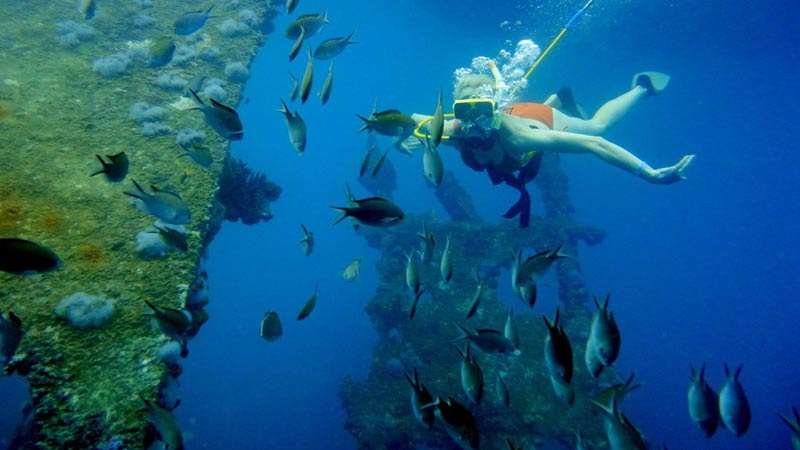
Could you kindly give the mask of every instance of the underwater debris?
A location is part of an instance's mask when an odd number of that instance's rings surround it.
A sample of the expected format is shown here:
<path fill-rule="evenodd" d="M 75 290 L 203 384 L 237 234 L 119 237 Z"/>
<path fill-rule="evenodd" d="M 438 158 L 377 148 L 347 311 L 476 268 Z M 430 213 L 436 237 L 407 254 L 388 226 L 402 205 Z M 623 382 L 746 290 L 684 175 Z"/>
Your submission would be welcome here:
<path fill-rule="evenodd" d="M 269 221 L 273 216 L 269 208 L 270 203 L 278 199 L 282 190 L 280 186 L 268 180 L 265 175 L 250 168 L 242 161 L 235 158 L 229 157 L 225 162 L 220 178 L 220 188 L 218 192 L 218 199 L 225 208 L 225 220 L 233 222 L 239 220 L 246 225 L 253 225 L 257 223 Z"/>
<path fill-rule="evenodd" d="M 252 30 L 250 26 L 246 22 L 238 21 L 234 19 L 228 18 L 220 24 L 217 27 L 221 34 L 226 37 L 239 37 L 248 35 Z"/>
<path fill-rule="evenodd" d="M 94 36 L 95 29 L 89 25 L 83 23 L 79 23 L 71 20 L 65 20 L 57 23 L 56 28 L 59 43 L 64 46 L 73 48 L 79 46 L 81 43 L 90 39 Z"/>
<path fill-rule="evenodd" d="M 94 60 L 92 64 L 92 70 L 99 75 L 105 78 L 115 78 L 123 75 L 127 73 L 129 67 L 132 63 L 131 58 L 125 53 L 117 53 Z"/>
<path fill-rule="evenodd" d="M 224 69 L 224 72 L 229 79 L 234 82 L 243 84 L 249 79 L 250 75 L 250 71 L 244 63 L 236 61 L 238 62 L 227 63 Z"/>
<path fill-rule="evenodd" d="M 67 321 L 73 327 L 80 329 L 98 328 L 104 323 L 113 315 L 114 311 L 113 301 L 105 298 L 89 295 L 83 292 L 78 292 L 61 300 L 55 308 L 55 314 L 59 317 Z"/>

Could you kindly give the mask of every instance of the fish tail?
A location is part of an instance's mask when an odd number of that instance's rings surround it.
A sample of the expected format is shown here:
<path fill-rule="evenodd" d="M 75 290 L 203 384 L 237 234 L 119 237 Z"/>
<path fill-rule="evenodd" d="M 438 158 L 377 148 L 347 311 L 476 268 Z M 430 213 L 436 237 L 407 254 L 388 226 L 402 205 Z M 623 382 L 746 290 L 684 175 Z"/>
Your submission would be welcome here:
<path fill-rule="evenodd" d="M 364 124 L 358 131 L 360 132 L 365 130 L 370 131 L 372 127 L 371 124 L 370 120 L 358 114 L 356 114 L 357 117 L 361 119 L 364 123 Z"/>
<path fill-rule="evenodd" d="M 205 104 L 196 93 L 193 89 L 187 87 L 187 89 L 192 95 L 197 102 L 201 105 L 205 106 Z M 194 109 L 199 109 L 197 108 L 191 108 Z"/>
<path fill-rule="evenodd" d="M 107 165 L 105 161 L 103 160 L 101 156 L 96 154 L 96 157 L 100 163 L 102 167 L 103 168 L 91 174 L 90 175 L 90 176 L 94 176 L 105 172 L 106 170 Z"/>
<path fill-rule="evenodd" d="M 346 218 L 350 216 L 350 212 L 349 208 L 344 207 L 330 206 L 329 207 L 338 211 L 342 212 L 342 216 L 337 219 L 333 224 L 334 225 L 338 224 Z"/>
<path fill-rule="evenodd" d="M 144 198 L 139 194 L 126 191 L 123 191 L 123 193 L 132 197 L 142 200 L 144 200 Z M 141 194 L 145 194 L 145 193 L 141 186 L 132 178 L 131 179 L 137 189 Z"/>

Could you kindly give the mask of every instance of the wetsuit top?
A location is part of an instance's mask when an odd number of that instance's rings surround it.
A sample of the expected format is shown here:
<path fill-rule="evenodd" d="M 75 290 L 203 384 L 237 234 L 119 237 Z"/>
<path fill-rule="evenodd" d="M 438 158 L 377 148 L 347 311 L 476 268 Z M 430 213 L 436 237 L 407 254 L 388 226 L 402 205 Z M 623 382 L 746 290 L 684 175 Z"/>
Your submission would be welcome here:
<path fill-rule="evenodd" d="M 483 148 L 485 150 L 491 147 L 499 146 L 502 156 L 502 160 L 495 162 L 481 163 L 476 158 L 474 152 L 482 150 L 476 149 L 472 151 L 461 151 L 460 154 L 464 163 L 469 167 L 477 171 L 483 171 L 488 167 L 492 167 L 500 172 L 511 173 L 521 168 L 524 162 L 517 159 L 511 156 L 496 138 L 497 130 L 492 130 L 492 138 L 486 142 Z M 529 119 L 535 120 L 545 125 L 549 129 L 553 129 L 553 111 L 551 107 L 546 105 L 535 103 L 516 103 L 503 110 L 503 113 Z"/>

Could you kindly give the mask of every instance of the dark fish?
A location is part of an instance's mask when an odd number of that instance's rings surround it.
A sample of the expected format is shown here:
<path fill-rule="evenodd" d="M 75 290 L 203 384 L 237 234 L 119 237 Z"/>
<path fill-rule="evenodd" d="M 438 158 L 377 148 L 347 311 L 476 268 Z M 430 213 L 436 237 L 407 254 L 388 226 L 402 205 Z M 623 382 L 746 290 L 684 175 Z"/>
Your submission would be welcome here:
<path fill-rule="evenodd" d="M 416 419 L 429 428 L 433 426 L 435 415 L 433 407 L 422 408 L 423 406 L 433 404 L 434 400 L 432 396 L 426 388 L 419 381 L 418 375 L 416 367 L 413 368 L 413 379 L 408 374 L 404 372 L 405 377 L 411 386 L 411 394 L 410 396 L 412 409 Z"/>
<path fill-rule="evenodd" d="M 475 358 L 470 353 L 470 346 L 468 342 L 465 353 L 458 348 L 457 349 L 462 358 L 460 369 L 461 383 L 465 393 L 470 400 L 475 403 L 479 403 L 482 399 L 484 387 L 484 379 L 482 371 Z"/>
<path fill-rule="evenodd" d="M 419 300 L 424 293 L 425 292 L 425 288 L 423 288 L 418 290 L 412 302 L 412 304 L 409 313 L 409 319 L 413 319 L 415 315 Z"/>
<path fill-rule="evenodd" d="M 362 160 L 359 171 L 359 176 L 364 176 L 368 168 L 371 157 L 374 151 L 375 146 L 371 146 L 367 151 L 363 159 Z"/>
<path fill-rule="evenodd" d="M 430 132 L 432 147 L 437 148 L 441 142 L 444 128 L 444 122 L 443 101 L 441 89 L 437 105 L 433 118 L 428 126 Z"/>
<path fill-rule="evenodd" d="M 205 11 L 195 11 L 184 13 L 175 21 L 174 28 L 175 35 L 188 35 L 193 33 L 202 28 L 207 20 L 213 16 L 209 15 L 216 5 L 213 5 Z"/>
<path fill-rule="evenodd" d="M 411 133 L 417 123 L 411 117 L 395 109 L 391 109 L 386 111 L 378 112 L 373 111 L 369 118 L 357 115 L 365 124 L 358 131 L 375 131 L 380 134 L 388 136 L 405 136 Z"/>
<path fill-rule="evenodd" d="M 343 52 L 348 44 L 355 44 L 359 42 L 350 40 L 355 32 L 355 30 L 345 37 L 341 37 L 331 38 L 324 41 L 315 49 L 314 56 L 315 59 L 320 60 L 331 59 Z"/>
<path fill-rule="evenodd" d="M 106 163 L 101 156 L 96 154 L 96 156 L 102 167 L 101 169 L 91 174 L 90 176 L 94 176 L 102 173 L 106 176 L 107 180 L 113 182 L 118 182 L 123 180 L 127 175 L 129 167 L 129 161 L 124 151 L 113 155 L 106 155 L 110 162 Z"/>
<path fill-rule="evenodd" d="M 146 305 L 152 310 L 143 314 L 143 315 L 152 317 L 160 330 L 168 337 L 175 340 L 183 342 L 186 337 L 190 336 L 193 325 L 193 318 L 191 313 L 187 310 L 157 306 L 145 300 Z"/>
<path fill-rule="evenodd" d="M 455 339 L 462 340 L 467 339 L 478 348 L 487 353 L 493 353 L 517 355 L 522 354 L 519 350 L 514 348 L 513 344 L 499 331 L 491 329 L 475 329 L 475 333 L 472 333 L 461 325 L 456 324 L 463 334 Z"/>
<path fill-rule="evenodd" d="M 31 241 L 17 238 L 0 238 L 0 271 L 16 274 L 43 273 L 59 268 L 61 263 L 58 257 L 53 251 L 46 247 Z"/>
<path fill-rule="evenodd" d="M 601 390 L 594 398 L 595 402 L 605 405 L 610 404 L 612 397 L 616 398 L 617 407 L 619 407 L 631 392 L 642 386 L 640 383 L 634 383 L 635 375 L 635 371 L 623 382 L 618 383 Z"/>
<path fill-rule="evenodd" d="M 289 53 L 289 62 L 293 61 L 298 54 L 303 45 L 304 40 L 305 36 L 305 32 L 303 27 L 300 27 L 300 33 L 298 36 Z"/>
<path fill-rule="evenodd" d="M 556 379 L 568 384 L 571 382 L 573 371 L 573 353 L 571 345 L 562 325 L 559 324 L 560 312 L 558 307 L 552 324 L 545 315 L 543 318 L 548 330 L 548 334 L 545 339 L 544 347 L 545 351 L 545 361 L 551 376 Z"/>
<path fill-rule="evenodd" d="M 173 450 L 182 450 L 184 445 L 181 431 L 177 421 L 172 413 L 167 409 L 161 406 L 155 402 L 151 402 L 140 396 L 146 405 L 149 415 L 149 419 L 157 431 L 159 437 L 159 441 L 163 443 L 163 448 Z"/>
<path fill-rule="evenodd" d="M 155 225 L 162 240 L 167 244 L 182 251 L 188 251 L 188 244 L 186 236 L 183 232 L 169 227 L 162 227 Z"/>
<path fill-rule="evenodd" d="M 405 270 L 406 285 L 414 294 L 418 293 L 420 289 L 419 272 L 414 256 L 414 251 L 406 254 L 407 262 Z"/>
<path fill-rule="evenodd" d="M 333 79 L 333 60 L 329 67 L 328 73 L 323 83 L 323 85 L 319 93 L 319 96 L 322 104 L 326 104 L 329 99 L 331 94 Z"/>
<path fill-rule="evenodd" d="M 17 348 L 22 336 L 21 321 L 12 311 L 4 312 L 0 315 L 0 372 L 2 372 L 2 368 L 11 360 L 16 352 Z"/>
<path fill-rule="evenodd" d="M 688 408 L 690 417 L 697 427 L 702 430 L 708 439 L 716 432 L 720 421 L 717 395 L 704 379 L 705 364 L 703 364 L 698 372 L 695 372 L 694 368 L 690 366 L 691 373 L 690 384 L 688 390 Z"/>
<path fill-rule="evenodd" d="M 448 397 L 446 400 L 438 399 L 436 403 L 437 410 L 440 417 L 449 436 L 462 448 L 466 450 L 476 450 L 480 448 L 480 434 L 474 417 L 470 411 L 451 397 Z"/>
<path fill-rule="evenodd" d="M 308 54 L 308 60 L 306 68 L 302 79 L 300 85 L 299 91 L 299 95 L 301 103 L 305 103 L 309 96 L 313 82 L 313 58 L 309 49 Z"/>
<path fill-rule="evenodd" d="M 735 372 L 731 372 L 725 363 L 726 381 L 719 392 L 719 409 L 721 421 L 725 427 L 739 437 L 746 433 L 749 427 L 751 420 L 751 412 L 748 400 L 738 378 L 742 369 L 742 364 L 737 368 Z"/>
<path fill-rule="evenodd" d="M 618 408 L 617 404 L 616 397 L 612 397 L 609 404 L 603 404 L 592 400 L 593 403 L 600 407 L 606 412 L 606 416 L 604 420 L 604 428 L 609 445 L 611 450 L 646 450 L 647 447 L 641 435 L 636 428 Z"/>
<path fill-rule="evenodd" d="M 171 36 L 162 36 L 154 41 L 149 48 L 149 65 L 152 67 L 161 67 L 167 65 L 172 60 L 176 46 Z"/>
<path fill-rule="evenodd" d="M 293 12 L 299 3 L 299 0 L 287 0 L 285 6 L 286 10 L 286 14 L 289 15 Z"/>
<path fill-rule="evenodd" d="M 169 191 L 161 190 L 151 184 L 152 194 L 146 193 L 138 183 L 132 179 L 132 180 L 138 192 L 132 192 L 124 191 L 125 194 L 138 199 L 142 202 L 136 206 L 144 212 L 150 214 L 169 224 L 188 224 L 191 220 L 191 214 L 188 207 L 178 194 Z"/>
<path fill-rule="evenodd" d="M 592 320 L 591 324 L 589 341 L 586 346 L 590 343 L 597 359 L 605 366 L 610 366 L 618 357 L 621 345 L 621 336 L 613 315 L 608 310 L 608 305 L 610 298 L 610 294 L 606 296 L 602 306 L 596 297 L 593 297 L 597 310 Z"/>
<path fill-rule="evenodd" d="M 780 413 L 777 413 L 781 420 L 790 428 L 791 432 L 791 439 L 792 445 L 794 450 L 800 450 L 800 415 L 795 407 L 792 406 L 793 418 L 789 418 Z"/>
<path fill-rule="evenodd" d="M 199 103 L 199 107 L 189 108 L 189 110 L 198 110 L 203 112 L 207 124 L 225 139 L 233 141 L 243 139 L 244 129 L 238 114 L 234 109 L 219 102 L 212 98 L 208 98 L 212 105 L 208 105 L 201 100 L 193 90 L 189 89 L 195 99 Z"/>
<path fill-rule="evenodd" d="M 440 273 L 442 280 L 442 284 L 447 284 L 451 280 L 453 273 L 451 250 L 451 237 L 449 234 L 446 239 L 445 247 L 442 253 L 440 264 Z"/>
<path fill-rule="evenodd" d="M 276 111 L 283 113 L 287 127 L 289 139 L 292 145 L 298 154 L 303 154 L 307 143 L 307 127 L 305 122 L 299 114 L 299 112 L 291 113 L 284 101 L 280 98 L 282 109 Z"/>
<path fill-rule="evenodd" d="M 504 408 L 509 409 L 510 407 L 510 393 L 508 388 L 502 377 L 499 371 L 496 378 L 496 391 L 499 399 Z"/>
<path fill-rule="evenodd" d="M 576 450 L 589 450 L 589 446 L 586 443 L 580 431 L 579 430 L 575 430 L 574 432 L 576 437 Z"/>
<path fill-rule="evenodd" d="M 423 231 L 416 234 L 422 241 L 422 249 L 420 252 L 420 259 L 423 264 L 429 264 L 432 262 L 436 241 L 434 234 L 428 230 L 424 222 L 423 225 Z"/>
<path fill-rule="evenodd" d="M 203 167 L 209 167 L 213 162 L 213 156 L 209 147 L 196 145 L 190 147 L 180 144 L 181 148 L 185 151 L 177 157 L 184 157 L 188 156 L 193 162 Z"/>
<path fill-rule="evenodd" d="M 362 224 L 377 227 L 389 227 L 397 224 L 405 217 L 404 213 L 397 205 L 386 199 L 379 197 L 371 197 L 359 200 L 353 199 L 355 206 L 349 207 L 345 207 L 329 206 L 332 208 L 342 212 L 342 216 L 333 224 L 335 225 L 350 216 Z"/>
<path fill-rule="evenodd" d="M 95 16 L 96 8 L 96 0 L 77 0 L 77 6 L 78 10 L 84 18 L 86 20 L 90 20 Z"/>
<path fill-rule="evenodd" d="M 466 318 L 467 319 L 471 318 L 477 311 L 482 297 L 482 284 L 478 267 L 476 267 L 475 274 L 476 281 L 477 283 L 476 290 L 471 300 L 467 311 Z"/>
<path fill-rule="evenodd" d="M 302 223 L 301 227 L 305 236 L 302 239 L 298 241 L 302 248 L 305 256 L 309 256 L 313 252 L 314 246 L 314 238 L 313 233 L 306 228 Z"/>
<path fill-rule="evenodd" d="M 305 38 L 308 39 L 315 35 L 324 24 L 328 24 L 327 11 L 322 14 L 305 14 L 295 19 L 287 28 L 285 32 L 285 36 L 290 39 L 295 39 L 301 34 L 301 28 L 305 30 Z"/>
<path fill-rule="evenodd" d="M 303 320 L 309 316 L 315 307 L 317 301 L 318 295 L 318 285 L 315 285 L 315 290 L 312 296 L 305 304 L 299 313 L 296 320 L 299 321 Z"/>
<path fill-rule="evenodd" d="M 264 339 L 271 342 L 277 340 L 283 333 L 282 326 L 277 312 L 269 311 L 265 313 L 260 326 L 260 336 Z"/>
<path fill-rule="evenodd" d="M 375 177 L 379 172 L 383 166 L 388 155 L 389 151 L 387 150 L 381 155 L 373 168 L 371 175 L 373 177 Z"/>
<path fill-rule="evenodd" d="M 513 254 L 513 261 L 511 273 L 512 277 L 512 284 L 515 288 L 522 285 L 527 285 L 534 284 L 552 265 L 558 259 L 568 257 L 567 255 L 560 253 L 563 244 L 554 249 L 541 252 L 530 257 L 523 261 L 521 249 Z"/>

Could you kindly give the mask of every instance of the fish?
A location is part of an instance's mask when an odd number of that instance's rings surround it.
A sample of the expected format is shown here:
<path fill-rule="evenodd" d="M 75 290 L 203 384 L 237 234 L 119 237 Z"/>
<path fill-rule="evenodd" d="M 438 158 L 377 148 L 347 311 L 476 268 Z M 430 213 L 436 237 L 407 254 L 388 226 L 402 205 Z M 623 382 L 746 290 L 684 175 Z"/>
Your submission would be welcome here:
<path fill-rule="evenodd" d="M 113 182 L 121 182 L 126 176 L 129 169 L 129 160 L 124 151 L 113 155 L 106 155 L 109 161 L 108 163 L 99 155 L 95 155 L 102 167 L 101 169 L 91 174 L 90 176 L 94 176 L 103 173 L 107 180 Z"/>
<path fill-rule="evenodd" d="M 413 319 L 415 315 L 419 300 L 424 293 L 426 289 L 425 288 L 421 288 L 415 295 L 409 312 L 409 319 Z"/>
<path fill-rule="evenodd" d="M 487 353 L 496 353 L 516 356 L 522 354 L 519 350 L 514 348 L 513 344 L 499 331 L 491 329 L 475 329 L 475 333 L 472 333 L 461 325 L 455 324 L 463 334 L 455 339 L 462 340 L 467 339 L 478 348 Z"/>
<path fill-rule="evenodd" d="M 77 8 L 85 20 L 90 20 L 95 16 L 96 10 L 96 0 L 77 0 Z"/>
<path fill-rule="evenodd" d="M 292 88 L 290 92 L 290 101 L 292 101 L 296 100 L 299 90 L 299 83 L 295 76 L 290 71 L 288 72 L 292 82 Z"/>
<path fill-rule="evenodd" d="M 365 154 L 360 166 L 359 173 L 359 177 L 363 177 L 366 172 L 368 168 L 371 157 L 374 152 L 375 146 L 370 146 Z"/>
<path fill-rule="evenodd" d="M 726 363 L 724 365 L 726 380 L 719 392 L 719 410 L 722 423 L 728 430 L 732 432 L 738 437 L 744 435 L 748 429 L 751 421 L 751 412 L 748 399 L 738 379 L 742 369 L 742 364 L 737 368 L 735 372 L 731 372 Z"/>
<path fill-rule="evenodd" d="M 322 104 L 326 104 L 330 97 L 332 88 L 333 80 L 333 60 L 331 62 L 328 73 L 323 83 L 323 85 L 319 93 L 320 100 Z"/>
<path fill-rule="evenodd" d="M 340 218 L 333 223 L 337 224 L 346 218 L 351 217 L 360 223 L 366 225 L 378 227 L 388 227 L 396 225 L 402 221 L 405 216 L 404 212 L 396 205 L 389 200 L 379 197 L 371 197 L 358 200 L 352 199 L 356 206 L 348 207 L 329 206 L 343 213 Z"/>
<path fill-rule="evenodd" d="M 702 364 L 700 370 L 696 371 L 690 366 L 691 374 L 687 397 L 688 397 L 688 404 L 689 416 L 698 428 L 709 438 L 716 432 L 720 420 L 718 403 L 719 401 L 717 395 L 704 379 L 705 364 Z"/>
<path fill-rule="evenodd" d="M 176 47 L 174 40 L 171 36 L 162 36 L 153 41 L 148 50 L 148 55 L 149 65 L 152 67 L 161 67 L 167 65 L 172 60 Z"/>
<path fill-rule="evenodd" d="M 484 379 L 482 371 L 475 358 L 470 353 L 470 346 L 468 342 L 465 353 L 458 348 L 457 349 L 462 358 L 460 368 L 460 372 L 462 387 L 465 393 L 470 400 L 477 404 L 482 400 L 484 388 Z"/>
<path fill-rule="evenodd" d="M 621 345 L 621 336 L 613 314 L 608 311 L 608 305 L 610 298 L 610 294 L 606 296 L 602 306 L 595 296 L 594 300 L 597 310 L 593 317 L 591 322 L 589 342 L 587 342 L 587 347 L 590 343 L 597 359 L 606 367 L 611 365 L 618 357 Z"/>
<path fill-rule="evenodd" d="M 344 51 L 347 46 L 351 44 L 357 44 L 358 42 L 350 40 L 356 31 L 354 31 L 344 37 L 337 37 L 328 39 L 320 43 L 314 52 L 314 59 L 321 60 L 332 59 Z"/>
<path fill-rule="evenodd" d="M 301 225 L 304 235 L 304 237 L 298 241 L 298 242 L 303 250 L 303 254 L 308 257 L 313 252 L 314 246 L 314 237 L 313 233 L 306 228 L 302 223 Z"/>
<path fill-rule="evenodd" d="M 206 146 L 197 145 L 193 145 L 190 147 L 183 144 L 178 144 L 185 151 L 177 157 L 188 157 L 195 163 L 203 167 L 209 167 L 213 162 L 213 157 L 210 148 Z"/>
<path fill-rule="evenodd" d="M 530 285 L 535 283 L 552 265 L 558 259 L 570 256 L 560 253 L 563 243 L 554 249 L 541 252 L 530 257 L 523 261 L 522 256 L 522 248 L 513 254 L 513 260 L 511 273 L 512 275 L 512 286 L 515 288 L 521 285 Z"/>
<path fill-rule="evenodd" d="M 521 300 L 531 308 L 533 308 L 536 302 L 537 298 L 537 293 L 538 289 L 536 284 L 529 285 L 523 285 L 517 287 L 517 291 Z"/>
<path fill-rule="evenodd" d="M 379 112 L 373 111 L 368 119 L 358 114 L 356 116 L 364 122 L 358 132 L 366 130 L 370 132 L 374 131 L 380 134 L 388 136 L 407 136 L 412 132 L 416 124 L 413 118 L 395 109 L 392 109 Z"/>
<path fill-rule="evenodd" d="M 578 430 L 574 430 L 574 433 L 576 437 L 576 447 L 575 445 L 576 450 L 589 450 L 589 446 L 583 438 L 582 433 Z"/>
<path fill-rule="evenodd" d="M 435 248 L 436 240 L 434 234 L 427 229 L 425 223 L 423 223 L 423 231 L 416 234 L 422 241 L 422 249 L 420 252 L 420 259 L 423 264 L 430 264 L 433 258 Z"/>
<path fill-rule="evenodd" d="M 428 142 L 424 145 L 423 160 L 423 169 L 425 177 L 434 187 L 438 187 L 441 183 L 443 178 L 443 165 L 441 156 L 436 148 Z"/>
<path fill-rule="evenodd" d="M 482 296 L 482 284 L 478 267 L 476 267 L 475 273 L 475 277 L 477 284 L 475 293 L 474 293 L 467 310 L 466 319 L 470 318 L 476 313 L 480 303 Z"/>
<path fill-rule="evenodd" d="M 193 327 L 193 318 L 191 313 L 184 309 L 177 309 L 166 307 L 157 306 L 145 300 L 146 304 L 151 310 L 142 314 L 151 317 L 158 328 L 169 338 L 183 343 L 191 334 Z"/>
<path fill-rule="evenodd" d="M 598 403 L 609 405 L 613 396 L 616 400 L 617 406 L 621 405 L 623 402 L 631 392 L 641 387 L 642 385 L 638 383 L 634 383 L 635 375 L 636 375 L 634 371 L 624 382 L 617 383 L 602 390 L 593 399 Z"/>
<path fill-rule="evenodd" d="M 187 110 L 198 110 L 203 112 L 206 123 L 222 137 L 227 140 L 233 141 L 242 140 L 244 133 L 244 129 L 238 114 L 235 109 L 221 103 L 210 97 L 211 106 L 204 103 L 193 90 L 189 89 L 194 98 L 200 105 Z"/>
<path fill-rule="evenodd" d="M 188 224 L 191 220 L 191 214 L 188 207 L 178 194 L 169 191 L 161 190 L 151 184 L 152 194 L 147 194 L 135 180 L 131 179 L 137 190 L 137 192 L 122 191 L 128 195 L 141 201 L 136 205 L 139 209 L 160 219 L 165 223 L 174 224 Z"/>
<path fill-rule="evenodd" d="M 575 393 L 574 389 L 570 383 L 567 383 L 560 379 L 551 375 L 549 375 L 552 387 L 557 397 L 562 400 L 566 402 L 568 405 L 573 406 L 575 399 Z"/>
<path fill-rule="evenodd" d="M 584 361 L 588 371 L 593 378 L 597 378 L 603 371 L 605 367 L 596 355 L 594 341 L 592 334 L 590 332 L 586 345 L 584 355 Z"/>
<path fill-rule="evenodd" d="M 287 0 L 285 6 L 286 10 L 286 14 L 288 15 L 292 14 L 295 9 L 299 3 L 299 0 Z"/>
<path fill-rule="evenodd" d="M 413 251 L 406 255 L 407 262 L 405 270 L 406 285 L 414 294 L 418 293 L 420 289 L 419 272 L 415 260 Z"/>
<path fill-rule="evenodd" d="M 163 448 L 173 450 L 181 450 L 184 448 L 183 437 L 178 423 L 171 411 L 154 402 L 149 401 L 140 395 L 147 408 L 149 415 L 149 419 L 155 428 L 159 438 L 158 440 L 163 443 Z"/>
<path fill-rule="evenodd" d="M 422 408 L 423 406 L 433 404 L 434 400 L 430 392 L 426 389 L 424 385 L 420 383 L 416 367 L 413 367 L 413 378 L 404 372 L 404 375 L 411 387 L 410 397 L 412 409 L 415 417 L 418 421 L 429 428 L 432 428 L 435 418 L 434 410 L 432 407 Z"/>
<path fill-rule="evenodd" d="M 800 450 L 800 414 L 798 414 L 798 410 L 793 405 L 792 410 L 793 414 L 793 418 L 789 418 L 780 413 L 777 413 L 780 419 L 790 428 L 791 432 L 791 439 L 792 445 L 794 450 Z"/>
<path fill-rule="evenodd" d="M 283 113 L 287 127 L 289 139 L 292 145 L 298 154 L 303 154 L 307 144 L 307 129 L 305 121 L 303 120 L 298 111 L 291 113 L 286 104 L 282 99 L 280 99 L 282 107 L 283 108 L 276 111 Z"/>
<path fill-rule="evenodd" d="M 444 130 L 443 94 L 440 88 L 437 106 L 433 117 L 431 121 L 428 125 L 430 140 L 434 151 L 441 143 Z"/>
<path fill-rule="evenodd" d="M 389 151 L 387 150 L 381 155 L 373 168 L 371 175 L 373 177 L 375 177 L 379 172 L 383 166 L 388 155 Z"/>
<path fill-rule="evenodd" d="M 548 330 L 548 334 L 544 340 L 545 362 L 551 376 L 557 380 L 568 384 L 571 382 L 573 373 L 573 353 L 571 345 L 562 325 L 559 323 L 560 313 L 560 308 L 557 308 L 555 316 L 552 324 L 545 315 L 543 318 Z"/>
<path fill-rule="evenodd" d="M 0 270 L 8 273 L 24 275 L 26 274 L 43 273 L 57 269 L 61 266 L 61 262 L 58 256 L 50 249 L 42 245 L 32 241 L 18 238 L 0 238 Z"/>
<path fill-rule="evenodd" d="M 452 278 L 453 272 L 452 260 L 451 237 L 449 234 L 446 239 L 445 246 L 444 250 L 443 250 L 440 262 L 440 273 L 443 285 L 449 283 Z"/>
<path fill-rule="evenodd" d="M 182 14 L 174 23 L 174 32 L 178 35 L 188 35 L 197 31 L 203 27 L 208 19 L 212 17 L 211 13 L 216 5 L 213 5 L 205 11 L 193 11 Z"/>
<path fill-rule="evenodd" d="M 323 25 L 330 23 L 327 14 L 326 10 L 323 14 L 306 14 L 297 18 L 289 25 L 285 31 L 285 36 L 290 39 L 296 39 L 301 32 L 301 28 L 305 30 L 305 39 L 309 39 L 317 33 Z"/>
<path fill-rule="evenodd" d="M 265 313 L 260 326 L 260 336 L 267 341 L 271 342 L 275 341 L 282 336 L 283 332 L 281 323 L 277 312 L 271 311 L 264 312 Z"/>
<path fill-rule="evenodd" d="M 345 281 L 352 282 L 356 280 L 359 274 L 359 269 L 362 262 L 364 258 L 356 258 L 343 270 L 342 276 Z"/>
<path fill-rule="evenodd" d="M 188 251 L 188 243 L 185 233 L 170 227 L 163 227 L 156 225 L 153 227 L 155 227 L 163 241 L 170 246 L 178 249 L 182 251 Z"/>
<path fill-rule="evenodd" d="M 288 57 L 290 62 L 293 61 L 298 54 L 303 45 L 304 40 L 305 36 L 305 30 L 301 25 L 300 32 L 298 36 L 289 53 Z"/>
<path fill-rule="evenodd" d="M 606 415 L 603 426 L 611 450 L 646 450 L 647 447 L 641 435 L 635 427 L 628 419 L 618 408 L 616 398 L 612 396 L 609 403 L 605 404 L 593 400 L 591 401 L 605 411 Z"/>
<path fill-rule="evenodd" d="M 300 84 L 299 93 L 299 97 L 303 105 L 307 100 L 309 96 L 313 82 L 313 58 L 309 49 L 308 54 L 308 60 L 305 71 Z"/>
<path fill-rule="evenodd" d="M 474 417 L 470 411 L 451 397 L 449 397 L 444 401 L 440 396 L 436 402 L 437 413 L 444 425 L 446 431 L 453 441 L 463 449 L 468 450 L 476 450 L 480 448 L 480 434 Z"/>
<path fill-rule="evenodd" d="M 11 361 L 17 349 L 22 337 L 22 321 L 13 312 L 9 311 L 0 314 L 0 372 L 7 363 Z"/>
<path fill-rule="evenodd" d="M 504 335 L 513 345 L 515 349 L 518 349 L 520 345 L 520 341 L 518 328 L 513 315 L 513 310 L 509 310 L 504 328 Z"/>
<path fill-rule="evenodd" d="M 299 313 L 296 320 L 299 321 L 306 319 L 311 313 L 315 307 L 318 297 L 318 285 L 315 285 L 315 289 L 313 294 L 311 298 L 307 301 Z"/>
<path fill-rule="evenodd" d="M 498 372 L 496 378 L 496 392 L 501 404 L 507 409 L 511 408 L 510 407 L 510 393 L 508 388 L 500 372 Z"/>

